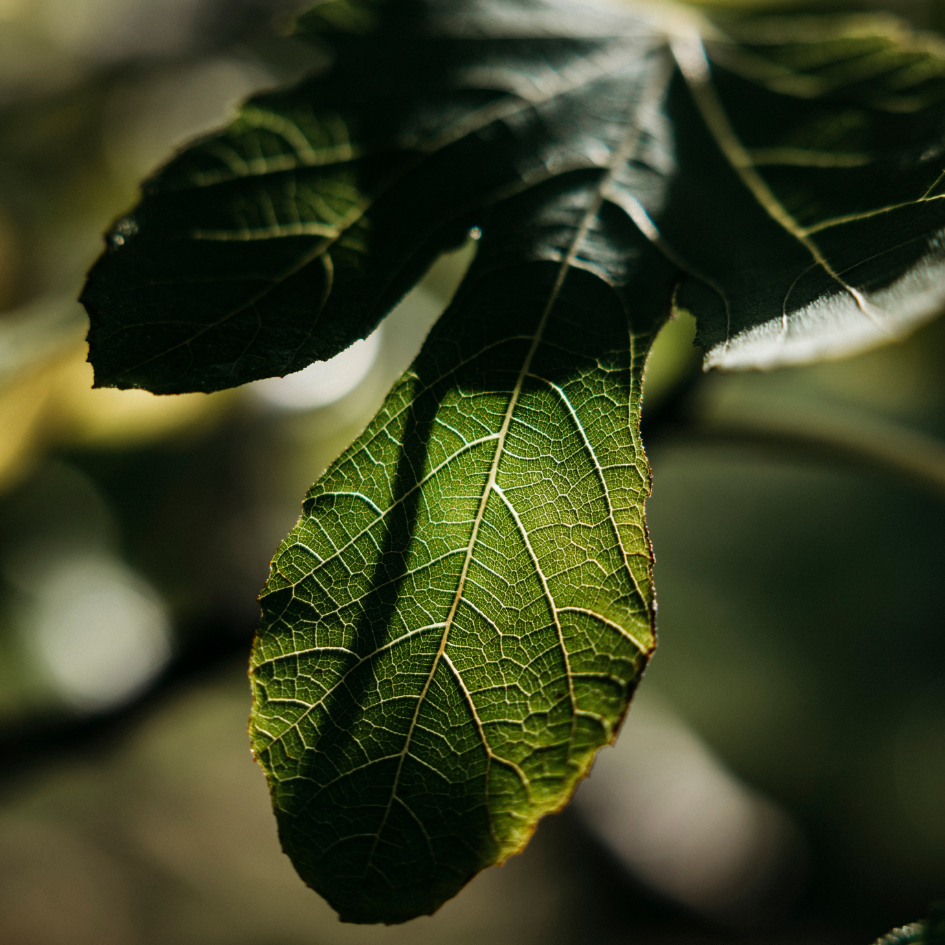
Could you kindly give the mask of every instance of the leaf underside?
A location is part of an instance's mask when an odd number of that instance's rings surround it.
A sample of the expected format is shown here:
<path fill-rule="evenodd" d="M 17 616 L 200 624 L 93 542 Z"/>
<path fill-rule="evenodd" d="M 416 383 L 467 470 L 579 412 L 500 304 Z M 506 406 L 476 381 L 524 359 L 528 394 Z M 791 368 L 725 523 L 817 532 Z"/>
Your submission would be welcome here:
<path fill-rule="evenodd" d="M 283 844 L 305 880 L 329 899 L 344 920 L 397 922 L 433 911 L 478 871 L 521 849 L 541 816 L 563 805 L 599 747 L 612 741 L 654 643 L 650 548 L 642 515 L 650 477 L 637 431 L 643 359 L 661 316 L 661 292 L 635 291 L 581 270 L 568 257 L 582 242 L 582 221 L 572 204 L 594 199 L 592 182 L 549 197 L 562 219 L 545 231 L 549 253 L 561 241 L 561 260 L 490 269 L 487 243 L 456 300 L 368 429 L 307 495 L 301 520 L 278 553 L 262 601 L 264 615 L 251 666 L 256 700 L 251 732 L 256 755 L 268 772 Z M 672 279 L 672 271 L 625 221 L 599 215 L 592 222 L 607 227 L 657 283 Z"/>
<path fill-rule="evenodd" d="M 722 30 L 679 8 L 555 0 L 332 0 L 301 20 L 301 34 L 332 33 L 335 65 L 291 90 L 255 97 L 230 127 L 190 146 L 146 183 L 140 206 L 116 224 L 84 290 L 96 384 L 171 392 L 219 389 L 300 369 L 366 336 L 439 254 L 461 241 L 472 223 L 483 231 L 477 258 L 452 304 L 369 428 L 309 492 L 300 522 L 278 550 L 262 599 L 263 622 L 252 657 L 254 750 L 269 779 L 283 844 L 303 878 L 351 922 L 396 922 L 433 911 L 479 870 L 521 849 L 541 816 L 564 805 L 599 747 L 612 740 L 655 642 L 651 557 L 643 514 L 650 478 L 638 432 L 643 365 L 651 340 L 674 306 L 694 312 L 709 367 L 768 367 L 848 354 L 901 336 L 937 313 L 945 294 L 945 57 L 938 45 L 885 17 L 734 19 Z"/>

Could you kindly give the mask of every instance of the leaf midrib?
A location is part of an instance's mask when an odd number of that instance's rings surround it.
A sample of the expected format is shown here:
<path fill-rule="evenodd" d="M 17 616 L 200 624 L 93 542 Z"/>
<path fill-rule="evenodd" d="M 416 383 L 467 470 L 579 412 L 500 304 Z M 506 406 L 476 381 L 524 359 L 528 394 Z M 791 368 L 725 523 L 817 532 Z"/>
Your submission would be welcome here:
<path fill-rule="evenodd" d="M 599 213 L 614 175 L 621 163 L 631 157 L 639 142 L 641 130 L 633 121 L 629 121 L 621 144 L 613 153 L 609 166 L 596 185 L 591 202 L 584 214 L 563 260 L 518 375 L 503 418 L 488 476 L 473 524 L 457 586 L 434 659 L 416 704 L 398 761 L 387 806 L 375 836 L 365 869 L 369 869 L 394 802 L 398 799 L 399 781 L 423 704 L 441 660 L 446 656 L 446 648 L 458 607 L 464 596 L 466 581 L 488 502 L 494 492 L 506 503 L 510 504 L 496 481 L 507 435 L 527 376 L 564 283 L 593 220 Z M 564 662 L 571 713 L 571 722 L 566 755 L 567 764 L 571 762 L 577 719 L 581 713 L 578 707 L 574 689 L 574 678 L 557 608 L 540 565 L 526 536 L 525 541 L 540 579 L 555 625 Z M 487 756 L 491 761 L 493 753 L 480 723 L 478 728 Z M 643 103 L 648 102 L 657 83 L 652 77 L 643 97 Z M 462 686 L 472 706 L 472 699 L 466 687 Z M 512 513 L 521 528 L 521 523 L 513 508 Z M 478 714 L 472 709 L 478 723 Z"/>

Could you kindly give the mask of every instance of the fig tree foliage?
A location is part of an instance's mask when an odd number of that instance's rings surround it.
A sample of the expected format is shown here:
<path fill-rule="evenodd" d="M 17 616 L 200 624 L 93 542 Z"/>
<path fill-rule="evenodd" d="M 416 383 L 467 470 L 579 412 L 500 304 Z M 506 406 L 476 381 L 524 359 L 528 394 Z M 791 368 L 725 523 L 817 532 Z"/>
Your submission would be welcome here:
<path fill-rule="evenodd" d="M 332 65 L 294 87 L 250 98 L 229 127 L 193 143 L 145 182 L 140 204 L 115 224 L 81 298 L 91 315 L 90 349 L 97 385 L 172 393 L 215 390 L 299 370 L 365 337 L 441 254 L 481 231 L 476 257 L 454 299 L 368 428 L 309 491 L 299 522 L 278 549 L 262 597 L 263 619 L 251 660 L 253 749 L 269 780 L 283 846 L 302 877 L 348 921 L 393 923 L 434 911 L 480 870 L 522 849 L 541 817 L 564 806 L 600 748 L 613 740 L 656 642 L 652 555 L 643 515 L 651 479 L 639 432 L 642 378 L 648 350 L 661 325 L 679 309 L 694 314 L 707 368 L 769 368 L 853 353 L 900 338 L 938 313 L 945 299 L 945 53 L 941 41 L 882 15 L 706 18 L 691 7 L 601 0 L 329 0 L 299 18 L 296 34 L 331 49 Z"/>

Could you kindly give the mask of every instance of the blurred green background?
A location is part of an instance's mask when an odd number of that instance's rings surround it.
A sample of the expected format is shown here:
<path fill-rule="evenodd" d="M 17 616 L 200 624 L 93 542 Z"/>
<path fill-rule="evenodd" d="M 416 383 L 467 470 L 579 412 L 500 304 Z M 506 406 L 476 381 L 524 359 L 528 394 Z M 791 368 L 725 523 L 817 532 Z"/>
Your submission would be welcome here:
<path fill-rule="evenodd" d="M 252 763 L 245 734 L 249 700 L 245 663 L 269 556 L 297 516 L 303 492 L 367 421 L 446 303 L 475 249 L 474 243 L 441 260 L 369 341 L 303 374 L 221 394 L 172 397 L 91 388 L 82 309 L 73 301 L 110 220 L 134 203 L 138 181 L 185 140 L 226 120 L 241 97 L 324 66 L 328 55 L 284 36 L 292 5 L 271 0 L 0 0 L 0 944 L 9 945 L 476 943 L 760 942 L 861 944 L 925 913 L 929 901 L 945 896 L 945 498 L 852 463 L 825 463 L 803 451 L 751 449 L 677 431 L 649 442 L 655 485 L 648 512 L 657 560 L 660 648 L 617 748 L 606 750 L 573 809 L 544 823 L 526 854 L 482 875 L 435 917 L 394 928 L 344 926 L 297 878 L 279 849 L 262 774 Z M 851 360 L 766 375 L 706 376 L 693 386 L 689 408 L 697 423 L 816 426 L 881 448 L 904 434 L 945 441 L 945 325 L 933 324 L 905 343 Z M 666 328 L 648 371 L 646 411 L 653 417 L 697 366 L 690 323 L 682 317 Z M 916 0 L 896 8 L 922 26 L 936 25 L 940 6 Z"/>

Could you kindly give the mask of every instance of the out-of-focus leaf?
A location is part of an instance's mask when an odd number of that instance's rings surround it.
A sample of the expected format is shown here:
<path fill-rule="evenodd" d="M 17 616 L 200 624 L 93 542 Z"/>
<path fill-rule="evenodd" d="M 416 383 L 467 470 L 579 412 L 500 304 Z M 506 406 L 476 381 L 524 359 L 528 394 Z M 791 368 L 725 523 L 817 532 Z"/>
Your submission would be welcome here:
<path fill-rule="evenodd" d="M 86 360 L 86 347 L 73 334 L 71 349 L 64 352 L 44 350 L 38 364 L 17 372 L 13 377 L 0 375 L 0 493 L 20 482 L 49 449 L 57 446 L 107 449 L 139 447 L 172 438 L 182 438 L 206 430 L 222 417 L 238 395 L 222 392 L 210 398 L 195 395 L 161 399 L 142 391 L 121 393 L 114 390 L 92 390 L 92 371 Z"/>
<path fill-rule="evenodd" d="M 601 185 L 592 176 L 493 219 L 476 263 L 453 303 L 370 427 L 309 492 L 300 522 L 278 551 L 263 598 L 264 619 L 251 664 L 254 687 L 253 745 L 270 781 L 282 842 L 303 878 L 330 901 L 346 921 L 397 922 L 434 911 L 476 872 L 522 849 L 540 816 L 563 806 L 599 748 L 612 740 L 654 644 L 651 554 L 642 514 L 650 477 L 638 433 L 642 366 L 652 337 L 667 312 L 665 297 L 673 271 L 615 207 L 600 208 Z M 621 247 L 620 259 L 605 267 L 586 262 L 599 241 Z"/>
<path fill-rule="evenodd" d="M 44 429 L 43 421 L 53 392 L 51 380 L 55 373 L 57 366 L 48 366 L 43 370 L 30 372 L 0 390 L 0 493 L 17 483 L 28 470 L 41 452 Z"/>
<path fill-rule="evenodd" d="M 47 421 L 52 439 L 67 445 L 100 448 L 135 448 L 173 438 L 185 438 L 205 431 L 221 420 L 239 397 L 235 392 L 220 392 L 211 397 L 186 395 L 170 398 L 159 398 L 145 391 L 123 392 L 106 389 L 92 390 L 92 372 L 83 347 L 60 365 L 54 379 L 54 394 L 49 406 Z"/>
<path fill-rule="evenodd" d="M 945 902 L 940 902 L 933 906 L 928 920 L 920 921 L 895 929 L 878 939 L 875 945 L 945 945 Z"/>
<path fill-rule="evenodd" d="M 313 37 L 321 33 L 331 34 L 339 32 L 346 33 L 368 33 L 377 28 L 381 20 L 381 7 L 384 0 L 324 0 L 313 4 L 299 19 L 296 32 Z"/>

